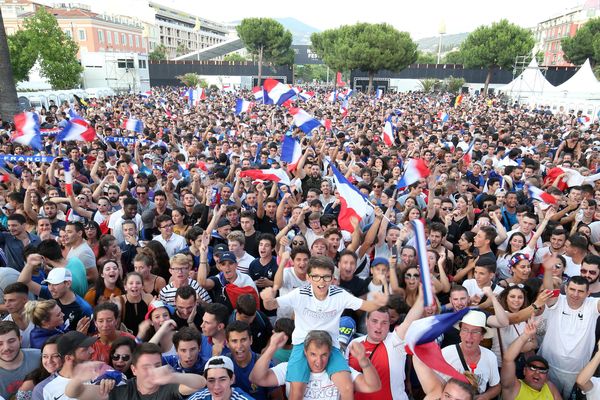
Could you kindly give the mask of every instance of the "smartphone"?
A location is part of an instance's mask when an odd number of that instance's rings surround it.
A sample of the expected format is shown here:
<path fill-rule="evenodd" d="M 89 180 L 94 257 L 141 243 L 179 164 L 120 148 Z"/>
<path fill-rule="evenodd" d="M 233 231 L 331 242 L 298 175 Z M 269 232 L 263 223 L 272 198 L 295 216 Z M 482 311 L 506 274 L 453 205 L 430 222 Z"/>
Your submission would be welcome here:
<path fill-rule="evenodd" d="M 552 295 L 551 297 L 555 298 L 559 296 L 560 294 L 560 289 L 554 289 L 556 290 L 552 290 Z"/>
<path fill-rule="evenodd" d="M 57 157 L 56 160 L 58 162 L 62 162 L 63 161 L 63 157 Z"/>

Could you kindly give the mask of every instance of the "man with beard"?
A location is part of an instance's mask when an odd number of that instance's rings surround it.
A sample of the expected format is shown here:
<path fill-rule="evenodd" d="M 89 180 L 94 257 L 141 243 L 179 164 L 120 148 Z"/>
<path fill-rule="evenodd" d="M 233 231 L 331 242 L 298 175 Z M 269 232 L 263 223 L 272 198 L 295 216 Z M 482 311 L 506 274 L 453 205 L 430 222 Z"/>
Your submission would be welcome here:
<path fill-rule="evenodd" d="M 7 399 L 16 393 L 26 376 L 40 365 L 41 353 L 39 349 L 21 349 L 21 340 L 19 327 L 13 321 L 0 321 L 0 396 Z"/>
<path fill-rule="evenodd" d="M 550 237 L 549 246 L 543 247 L 537 250 L 534 258 L 532 270 L 538 272 L 541 265 L 545 256 L 550 255 L 565 255 L 565 245 L 567 237 L 567 232 L 561 227 L 556 227 L 552 232 Z"/>
<path fill-rule="evenodd" d="M 599 280 L 600 276 L 600 257 L 592 254 L 589 254 L 583 259 L 580 271 L 581 276 L 587 279 L 590 285 L 589 288 L 589 297 L 600 297 L 600 284 Z"/>
<path fill-rule="evenodd" d="M 43 390 L 43 399 L 47 400 L 70 399 L 65 394 L 65 388 L 75 376 L 75 367 L 79 364 L 91 360 L 94 351 L 91 346 L 97 341 L 97 337 L 89 337 L 78 331 L 74 331 L 63 334 L 57 341 L 57 349 L 63 361 L 63 365 L 56 375 L 56 377 L 46 384 Z M 96 386 L 98 393 L 98 400 L 100 397 L 100 387 Z"/>

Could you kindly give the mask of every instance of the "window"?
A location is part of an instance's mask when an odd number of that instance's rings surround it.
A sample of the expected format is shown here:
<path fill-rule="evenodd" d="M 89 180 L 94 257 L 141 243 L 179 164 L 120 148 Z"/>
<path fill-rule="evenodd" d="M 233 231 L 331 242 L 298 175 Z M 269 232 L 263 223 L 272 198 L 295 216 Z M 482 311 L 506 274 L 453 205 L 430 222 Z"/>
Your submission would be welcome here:
<path fill-rule="evenodd" d="M 121 42 L 122 45 L 126 45 L 127 43 L 127 39 L 126 34 L 122 33 Z"/>
<path fill-rule="evenodd" d="M 138 59 L 138 64 L 140 69 L 146 69 L 146 60 L 144 60 L 140 59 L 139 61 Z"/>
<path fill-rule="evenodd" d="M 81 29 L 78 30 L 79 40 L 81 41 L 85 41 L 86 39 L 86 34 L 85 30 Z"/>
<path fill-rule="evenodd" d="M 106 32 L 107 36 L 107 42 L 108 44 L 112 44 L 112 32 L 110 31 L 108 31 Z"/>
<path fill-rule="evenodd" d="M 133 69 L 134 67 L 134 60 L 132 59 L 119 59 L 117 60 L 118 66 L 118 68 L 129 68 Z"/>
<path fill-rule="evenodd" d="M 102 30 L 98 30 L 98 37 L 99 43 L 104 43 L 104 31 Z"/>
<path fill-rule="evenodd" d="M 138 47 L 139 49 L 140 45 L 140 37 L 138 36 L 135 37 L 136 41 L 136 47 Z"/>
<path fill-rule="evenodd" d="M 65 29 L 64 32 L 66 35 L 67 36 L 70 38 L 72 38 L 72 33 L 70 29 Z"/>
<path fill-rule="evenodd" d="M 133 38 L 131 34 L 128 35 L 129 42 L 129 46 L 132 47 L 133 47 Z"/>

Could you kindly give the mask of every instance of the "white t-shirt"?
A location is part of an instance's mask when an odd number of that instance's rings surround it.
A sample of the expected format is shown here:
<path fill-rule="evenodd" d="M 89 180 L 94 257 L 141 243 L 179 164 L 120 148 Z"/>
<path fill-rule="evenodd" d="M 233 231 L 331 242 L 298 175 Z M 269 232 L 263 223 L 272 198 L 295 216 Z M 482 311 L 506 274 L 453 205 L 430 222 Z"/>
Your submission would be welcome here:
<path fill-rule="evenodd" d="M 384 257 L 382 258 L 388 259 L 390 258 L 392 254 L 389 245 L 385 242 L 380 244 L 375 247 L 375 252 L 374 257 L 377 258 Z"/>
<path fill-rule="evenodd" d="M 314 242 L 315 241 L 320 238 L 324 238 L 323 234 L 319 235 L 316 234 L 311 228 L 307 228 L 305 236 L 307 243 L 308 248 L 311 248 Z"/>
<path fill-rule="evenodd" d="M 295 327 L 292 337 L 292 343 L 296 345 L 304 343 L 304 339 L 311 330 L 325 330 L 330 334 L 335 347 L 339 347 L 339 323 L 341 315 L 346 308 L 354 310 L 358 310 L 363 305 L 363 300 L 355 297 L 345 290 L 339 287 L 331 285 L 328 289 L 329 291 L 328 296 L 322 301 L 317 299 L 313 293 L 312 286 L 308 285 L 303 287 L 295 289 L 286 295 L 278 297 L 277 300 L 279 306 L 291 307 L 296 311 L 295 316 Z"/>
<path fill-rule="evenodd" d="M 111 229 L 112 235 L 116 238 L 118 243 L 124 242 L 124 238 L 122 224 L 125 220 L 122 217 L 124 214 L 123 210 L 119 210 L 112 214 L 111 215 L 108 224 L 108 228 Z M 138 234 L 140 232 L 143 226 L 141 216 L 137 213 L 133 219 L 136 225 Z"/>
<path fill-rule="evenodd" d="M 467 289 L 469 297 L 475 296 L 476 295 L 482 297 L 484 295 L 483 291 L 478 285 L 475 279 L 474 278 L 472 279 L 468 279 L 463 282 L 462 286 L 466 289 Z M 496 294 L 496 295 L 500 294 L 503 290 L 502 286 L 496 285 L 492 292 Z"/>
<path fill-rule="evenodd" d="M 43 390 L 43 396 L 44 400 L 68 400 L 73 399 L 65 395 L 65 389 L 71 379 L 63 377 L 58 373 L 57 376 L 46 385 Z"/>
<path fill-rule="evenodd" d="M 599 315 L 598 308 L 599 298 L 587 298 L 581 307 L 576 310 L 569 308 L 566 295 L 559 295 L 557 302 L 551 307 L 546 307 L 542 316 L 546 320 L 547 330 L 539 352 L 548 362 L 551 367 L 559 371 L 569 373 L 579 373 L 591 358 L 595 343 L 595 327 Z"/>
<path fill-rule="evenodd" d="M 313 399 L 326 400 L 338 400 L 339 396 L 338 389 L 329 377 L 326 371 L 319 373 L 310 373 L 310 378 L 305 390 L 304 399 L 307 400 Z M 289 396 L 290 387 L 289 382 L 286 382 L 287 364 L 289 363 L 285 362 L 277 365 L 270 370 L 277 376 L 278 386 L 286 385 L 286 396 Z M 361 373 L 351 368 L 350 369 L 353 383 Z"/>
<path fill-rule="evenodd" d="M 473 372 L 477 379 L 478 385 L 478 391 L 480 395 L 486 391 L 488 386 L 494 386 L 500 383 L 500 378 L 498 370 L 498 364 L 496 356 L 492 351 L 480 346 L 481 356 L 476 368 Z M 443 347 L 442 354 L 445 360 L 459 372 L 464 374 L 465 370 L 459 356 L 455 345 Z"/>
<path fill-rule="evenodd" d="M 79 246 L 70 249 L 67 256 L 67 260 L 73 258 L 77 258 L 81 260 L 83 264 L 86 269 L 97 268 L 95 255 L 93 251 L 87 242 L 83 241 Z"/>
<path fill-rule="evenodd" d="M 571 257 L 564 255 L 564 256 L 566 263 L 564 274 L 570 277 L 580 275 L 581 264 L 578 264 L 574 263 Z"/>
<path fill-rule="evenodd" d="M 304 286 L 309 283 L 300 279 L 295 273 L 293 267 L 289 267 L 284 269 L 283 274 L 283 279 L 282 286 L 279 290 L 279 295 L 282 296 L 290 292 L 294 289 Z M 292 318 L 295 310 L 291 307 L 285 307 L 280 304 L 277 310 L 277 319 L 284 318 Z"/>
<path fill-rule="evenodd" d="M 250 253 L 244 252 L 243 256 L 237 259 L 237 271 L 246 274 L 248 274 L 250 264 L 256 259 L 249 254 Z"/>
<path fill-rule="evenodd" d="M 588 400 L 600 400 L 600 378 L 596 377 L 591 377 L 591 382 L 593 386 L 591 390 L 587 392 L 583 392 Z"/>
<path fill-rule="evenodd" d="M 509 241 L 513 233 L 520 232 L 520 228 L 517 228 L 507 232 L 507 238 L 498 246 L 498 250 L 506 251 Z M 536 243 L 535 249 L 538 249 L 543 247 L 543 241 L 539 237 Z M 533 230 L 529 235 L 525 235 L 525 237 L 528 243 L 533 237 L 534 233 L 534 231 Z"/>
<path fill-rule="evenodd" d="M 545 256 L 551 254 L 550 248 L 551 247 L 547 246 L 537 250 L 535 254 L 534 260 L 533 264 L 542 264 Z M 559 254 L 564 256 L 564 251 L 563 253 L 559 253 Z"/>

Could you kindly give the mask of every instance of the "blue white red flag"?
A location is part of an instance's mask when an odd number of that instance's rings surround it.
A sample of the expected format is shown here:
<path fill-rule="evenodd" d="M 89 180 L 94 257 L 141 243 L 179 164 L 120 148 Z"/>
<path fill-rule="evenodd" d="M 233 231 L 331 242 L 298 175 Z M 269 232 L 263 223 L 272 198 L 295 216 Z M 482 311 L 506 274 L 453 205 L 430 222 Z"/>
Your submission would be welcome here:
<path fill-rule="evenodd" d="M 57 137 L 57 141 L 61 142 L 64 141 L 79 141 L 92 142 L 96 137 L 96 133 L 93 127 L 86 121 L 82 119 L 72 119 L 67 122 L 67 124 Z"/>
<path fill-rule="evenodd" d="M 11 138 L 11 141 L 32 147 L 38 151 L 42 149 L 39 117 L 36 113 L 30 112 L 23 112 L 25 113 L 18 114 L 14 116 L 14 122 L 16 129 Z"/>
<path fill-rule="evenodd" d="M 290 172 L 295 170 L 299 161 L 302 156 L 302 149 L 300 144 L 297 140 L 290 136 L 285 136 L 283 142 L 282 146 L 281 161 L 287 162 L 287 167 Z"/>
<path fill-rule="evenodd" d="M 399 180 L 397 184 L 398 189 L 406 187 L 412 184 L 417 182 L 421 179 L 425 178 L 430 175 L 430 171 L 423 159 L 410 159 L 407 163 L 405 171 L 403 176 Z"/>
<path fill-rule="evenodd" d="M 293 120 L 294 124 L 301 129 L 304 133 L 308 134 L 323 124 L 320 121 L 314 118 L 304 110 L 300 108 L 290 108 L 289 112 L 293 116 Z"/>
<path fill-rule="evenodd" d="M 142 121 L 135 119 L 130 118 L 128 119 L 124 119 L 122 126 L 122 129 L 133 131 L 139 133 L 143 132 L 143 125 Z"/>
<path fill-rule="evenodd" d="M 335 189 L 339 192 L 340 208 L 340 212 L 338 218 L 340 228 L 351 233 L 355 230 L 350 220 L 357 218 L 358 222 L 373 212 L 373 208 L 361 192 L 345 178 L 345 177 L 333 164 L 329 164 L 333 172 L 333 180 L 335 185 Z"/>
<path fill-rule="evenodd" d="M 265 79 L 263 86 L 266 93 L 267 97 L 271 100 L 272 104 L 282 105 L 288 100 L 295 96 L 296 96 L 296 92 L 288 86 L 274 79 Z"/>

